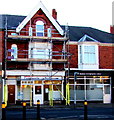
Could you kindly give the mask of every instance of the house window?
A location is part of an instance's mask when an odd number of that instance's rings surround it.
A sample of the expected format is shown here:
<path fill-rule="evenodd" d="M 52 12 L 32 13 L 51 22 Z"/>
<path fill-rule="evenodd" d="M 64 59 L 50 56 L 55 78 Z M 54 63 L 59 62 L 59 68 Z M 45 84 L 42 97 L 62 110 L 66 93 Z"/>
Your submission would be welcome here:
<path fill-rule="evenodd" d="M 32 51 L 32 58 L 45 59 L 49 59 L 49 50 L 47 49 L 38 49 L 34 48 Z"/>
<path fill-rule="evenodd" d="M 37 21 L 36 24 L 36 36 L 44 36 L 44 23 L 41 21 Z"/>
<path fill-rule="evenodd" d="M 95 64 L 96 63 L 96 59 L 95 54 L 96 56 L 95 51 L 95 46 L 84 46 L 84 63 L 87 64 Z"/>
<path fill-rule="evenodd" d="M 12 44 L 11 46 L 11 50 L 12 48 L 13 52 L 11 52 L 11 57 L 12 55 L 13 59 L 16 59 L 18 54 L 17 49 L 18 51 L 17 46 L 16 44 Z"/>
<path fill-rule="evenodd" d="M 80 44 L 78 48 L 79 52 L 78 51 L 79 57 L 78 62 L 80 70 L 81 69 L 98 69 L 98 45 L 92 45 L 84 44 Z"/>
<path fill-rule="evenodd" d="M 33 42 L 29 44 L 29 58 L 33 58 L 42 59 L 49 59 L 52 53 L 51 46 L 52 45 L 48 43 L 48 45 L 46 41 L 46 43 L 40 42 Z"/>

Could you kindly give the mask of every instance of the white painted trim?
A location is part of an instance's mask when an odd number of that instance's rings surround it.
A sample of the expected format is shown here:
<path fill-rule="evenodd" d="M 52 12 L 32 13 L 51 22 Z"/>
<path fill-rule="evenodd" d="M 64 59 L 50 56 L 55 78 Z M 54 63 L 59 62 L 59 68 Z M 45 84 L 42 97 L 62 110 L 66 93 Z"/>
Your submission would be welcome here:
<path fill-rule="evenodd" d="M 46 15 L 55 27 L 62 36 L 64 33 L 64 31 L 62 29 L 52 16 L 46 8 L 41 1 L 39 3 L 30 13 L 21 23 L 16 29 L 16 32 L 19 33 L 22 29 L 28 22 L 36 13 L 40 8 L 41 8 Z"/>
<path fill-rule="evenodd" d="M 30 76 L 31 74 L 30 70 L 7 70 L 6 73 L 7 76 L 14 76 L 18 75 L 23 76 Z M 32 75 L 37 76 L 50 76 L 50 71 L 32 71 Z M 52 75 L 57 76 L 65 76 L 65 71 L 61 71 L 55 72 L 57 71 L 52 71 Z"/>
<path fill-rule="evenodd" d="M 84 69 L 74 68 L 70 68 L 70 70 L 75 70 L 79 71 L 77 70 L 86 71 L 114 71 L 114 69 Z M 68 70 L 68 68 L 65 68 L 65 70 Z"/>
<path fill-rule="evenodd" d="M 86 40 L 86 38 L 88 38 L 92 40 L 87 42 L 89 42 L 93 41 L 94 42 L 98 42 L 98 41 L 91 37 L 85 34 L 78 42 L 85 42 Z"/>
<path fill-rule="evenodd" d="M 9 85 L 16 85 L 16 80 L 9 80 L 11 81 L 7 80 L 6 79 L 6 84 Z"/>
<path fill-rule="evenodd" d="M 112 46 L 113 48 L 114 44 L 114 43 L 106 43 L 94 42 L 87 42 L 89 41 L 83 42 L 78 42 L 74 40 L 75 41 L 70 41 L 65 44 L 69 45 L 67 44 L 71 45 L 75 45 L 86 44 L 90 43 L 93 44 L 98 44 L 100 46 Z"/>

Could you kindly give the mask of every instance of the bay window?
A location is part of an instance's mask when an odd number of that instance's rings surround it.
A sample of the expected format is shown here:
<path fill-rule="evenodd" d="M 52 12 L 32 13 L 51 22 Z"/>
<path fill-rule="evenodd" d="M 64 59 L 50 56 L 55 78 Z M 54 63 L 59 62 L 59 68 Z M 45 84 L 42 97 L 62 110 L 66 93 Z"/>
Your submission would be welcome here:
<path fill-rule="evenodd" d="M 96 44 L 80 44 L 78 45 L 78 49 L 79 53 L 78 51 L 79 57 L 78 61 L 79 69 L 98 69 L 98 45 Z"/>

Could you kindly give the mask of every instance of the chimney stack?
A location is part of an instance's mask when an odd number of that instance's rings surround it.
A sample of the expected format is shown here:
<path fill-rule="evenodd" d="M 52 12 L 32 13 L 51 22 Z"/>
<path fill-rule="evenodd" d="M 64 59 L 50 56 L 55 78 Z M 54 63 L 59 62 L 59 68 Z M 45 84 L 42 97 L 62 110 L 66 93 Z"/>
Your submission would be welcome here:
<path fill-rule="evenodd" d="M 110 26 L 110 33 L 114 34 L 114 26 L 112 26 L 114 25 Z"/>
<path fill-rule="evenodd" d="M 110 31 L 113 35 L 114 33 L 114 0 L 112 3 L 112 25 L 110 27 Z"/>
<path fill-rule="evenodd" d="M 52 9 L 52 16 L 56 21 L 57 19 L 57 14 L 56 9 Z"/>

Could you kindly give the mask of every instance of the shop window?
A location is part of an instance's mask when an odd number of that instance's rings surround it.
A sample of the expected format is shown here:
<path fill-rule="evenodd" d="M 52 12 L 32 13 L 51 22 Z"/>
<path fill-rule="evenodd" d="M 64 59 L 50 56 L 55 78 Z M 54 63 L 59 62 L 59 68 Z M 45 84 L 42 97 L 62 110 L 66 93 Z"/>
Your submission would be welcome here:
<path fill-rule="evenodd" d="M 36 24 L 36 36 L 44 36 L 44 23 L 41 21 L 37 21 Z"/>
<path fill-rule="evenodd" d="M 87 85 L 86 88 L 86 99 L 89 100 L 102 100 L 103 98 L 103 86 L 99 85 L 101 86 L 95 85 Z"/>
<path fill-rule="evenodd" d="M 77 79 L 76 82 L 78 84 L 84 84 L 84 79 Z"/>
<path fill-rule="evenodd" d="M 34 81 L 34 84 L 42 84 L 42 81 Z"/>
<path fill-rule="evenodd" d="M 12 55 L 13 59 L 17 59 L 18 54 L 17 50 L 18 51 L 17 45 L 16 44 L 12 44 L 11 47 L 11 48 L 13 51 L 11 53 L 11 57 Z"/>
<path fill-rule="evenodd" d="M 109 76 L 102 76 L 103 82 L 105 84 L 110 84 L 110 80 Z"/>

